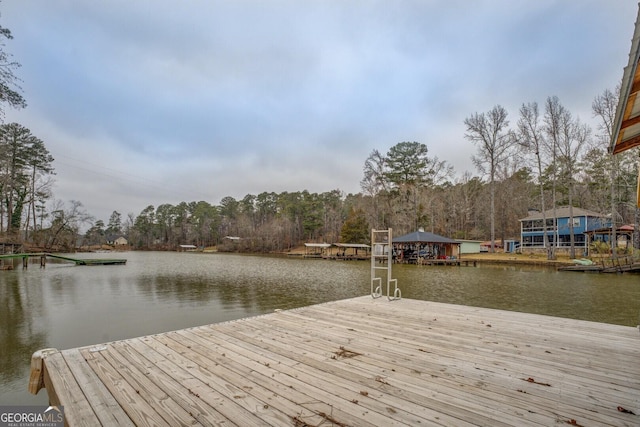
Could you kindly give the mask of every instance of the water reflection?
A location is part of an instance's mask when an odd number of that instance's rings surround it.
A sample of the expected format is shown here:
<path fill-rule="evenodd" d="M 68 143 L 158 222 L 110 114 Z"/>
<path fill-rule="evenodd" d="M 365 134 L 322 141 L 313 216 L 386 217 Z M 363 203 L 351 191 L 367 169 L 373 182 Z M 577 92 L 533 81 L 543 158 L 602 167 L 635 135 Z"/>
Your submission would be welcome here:
<path fill-rule="evenodd" d="M 45 394 L 34 399 L 27 391 L 30 357 L 35 350 L 48 347 L 64 349 L 212 323 L 362 295 L 370 293 L 370 263 L 296 259 L 278 257 L 183 253 L 133 253 L 123 255 L 129 260 L 125 266 L 77 266 L 60 263 L 48 263 L 46 269 L 0 271 L 0 404 L 45 404 Z M 393 265 L 393 274 L 398 280 L 404 298 L 409 298 L 561 316 L 634 326 L 638 323 L 640 311 L 640 281 L 637 275 L 605 275 L 559 272 L 551 269 L 506 266 L 458 267 L 433 267 L 410 265 Z M 104 257 L 103 253 L 85 256 Z"/>
<path fill-rule="evenodd" d="M 37 350 L 46 347 L 46 337 L 41 320 L 43 316 L 44 306 L 39 287 L 30 286 L 29 278 L 20 276 L 10 271 L 3 271 L 4 279 L 0 287 L 0 389 L 7 390 L 4 392 L 15 392 L 17 379 L 23 380 L 25 362 L 24 355 L 31 354 Z"/>
<path fill-rule="evenodd" d="M 208 302 L 215 299 L 223 307 L 233 309 L 242 308 L 248 314 L 259 314 L 278 308 L 287 309 L 335 299 L 364 294 L 362 288 L 348 285 L 361 281 L 362 265 L 339 269 L 328 274 L 327 265 L 322 262 L 269 257 L 223 255 L 216 257 L 202 255 L 194 259 L 190 270 L 181 270 L 161 271 L 156 275 L 141 276 L 137 281 L 138 288 L 148 296 L 167 302 L 181 301 L 186 302 Z M 350 278 L 349 271 L 356 273 Z"/>
<path fill-rule="evenodd" d="M 403 297 L 412 298 L 549 315 L 633 326 L 638 325 L 640 312 L 640 275 L 618 275 L 559 272 L 554 269 L 529 267 L 499 266 L 489 265 L 475 268 L 456 268 L 452 270 L 448 267 L 436 268 L 425 271 L 420 267 L 409 269 L 396 269 L 395 274 L 407 289 L 403 291 Z"/>

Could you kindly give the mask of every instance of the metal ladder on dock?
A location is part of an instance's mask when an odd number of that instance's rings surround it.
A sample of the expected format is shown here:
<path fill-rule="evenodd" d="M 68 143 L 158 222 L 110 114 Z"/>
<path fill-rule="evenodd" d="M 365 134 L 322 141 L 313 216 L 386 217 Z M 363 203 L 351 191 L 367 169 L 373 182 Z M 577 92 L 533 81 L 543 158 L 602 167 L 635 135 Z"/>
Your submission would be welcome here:
<path fill-rule="evenodd" d="M 383 296 L 382 283 L 383 277 L 377 275 L 377 270 L 386 270 L 387 293 L 387 297 L 389 301 L 401 299 L 401 292 L 397 285 L 397 279 L 392 279 L 393 250 L 392 241 L 392 228 L 385 230 L 378 230 L 372 229 L 371 234 L 371 295 L 373 299 Z M 391 285 L 392 281 L 394 285 L 393 296 L 391 293 Z M 378 260 L 380 260 L 380 264 L 386 263 L 386 266 L 378 265 Z"/>

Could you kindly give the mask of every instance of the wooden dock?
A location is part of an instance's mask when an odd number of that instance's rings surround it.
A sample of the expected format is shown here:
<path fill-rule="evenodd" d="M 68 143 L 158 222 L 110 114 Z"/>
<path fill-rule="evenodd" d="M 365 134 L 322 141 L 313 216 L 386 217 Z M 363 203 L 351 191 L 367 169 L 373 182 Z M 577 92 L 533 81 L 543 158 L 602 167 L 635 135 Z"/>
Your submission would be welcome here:
<path fill-rule="evenodd" d="M 459 259 L 461 258 L 451 259 L 432 259 L 422 258 L 418 260 L 418 264 L 422 265 L 439 266 L 437 265 L 444 266 L 462 266 L 460 265 L 470 266 L 470 265 L 474 266 L 478 265 L 476 260 Z"/>
<path fill-rule="evenodd" d="M 47 253 L 46 256 L 50 258 L 58 259 L 75 263 L 77 265 L 121 265 L 126 264 L 127 259 L 106 259 L 80 258 L 76 258 L 51 254 Z"/>
<path fill-rule="evenodd" d="M 601 273 L 623 273 L 627 272 L 634 273 L 640 273 L 640 261 L 636 257 L 628 256 L 621 256 L 623 257 L 607 258 L 602 259 L 599 263 L 595 263 L 588 265 L 579 264 L 559 267 L 558 270 L 563 271 L 592 272 Z"/>
<path fill-rule="evenodd" d="M 40 258 L 40 266 L 43 267 L 46 265 L 46 259 L 51 258 L 71 262 L 77 265 L 122 265 L 126 264 L 127 259 L 108 259 L 86 258 L 77 258 L 53 254 L 51 253 L 20 253 L 18 254 L 10 254 L 0 255 L 0 263 L 4 263 L 5 260 L 12 261 L 10 270 L 13 268 L 13 260 L 18 259 L 22 260 L 22 264 L 23 268 L 27 268 L 29 259 L 35 257 Z"/>
<path fill-rule="evenodd" d="M 272 313 L 261 316 L 69 350 L 42 350 L 33 356 L 30 389 L 33 393 L 45 386 L 52 404 L 63 404 L 67 423 L 72 426 L 161 425 L 320 426 L 370 426 L 413 425 L 465 426 L 640 425 L 640 333 L 637 328 L 545 316 L 404 299 L 396 301 L 366 296 Z"/>

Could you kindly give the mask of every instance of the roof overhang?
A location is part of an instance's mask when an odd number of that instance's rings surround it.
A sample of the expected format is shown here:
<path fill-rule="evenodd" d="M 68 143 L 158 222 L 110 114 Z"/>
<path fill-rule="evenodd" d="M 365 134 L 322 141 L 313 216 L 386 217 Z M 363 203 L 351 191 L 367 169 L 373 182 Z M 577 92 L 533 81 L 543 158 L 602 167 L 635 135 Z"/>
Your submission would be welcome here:
<path fill-rule="evenodd" d="M 619 98 L 613 125 L 610 147 L 610 152 L 614 155 L 638 146 L 640 146 L 640 69 L 637 64 L 640 58 L 640 3 L 638 13 L 636 18 L 634 34 L 632 40 L 629 56 L 629 63 L 624 69 Z M 637 206 L 640 207 L 640 167 L 637 186 Z"/>
<path fill-rule="evenodd" d="M 430 243 L 451 244 L 460 245 L 460 242 L 449 238 L 432 233 L 428 232 L 421 231 L 417 231 L 400 237 L 393 238 L 392 243 Z"/>
<path fill-rule="evenodd" d="M 617 106 L 610 148 L 611 153 L 616 154 L 640 145 L 640 69 L 638 66 L 638 61 L 640 57 L 640 7 L 636 20 L 634 34 L 632 40 L 628 64 L 624 69 L 621 85 L 618 106 Z"/>

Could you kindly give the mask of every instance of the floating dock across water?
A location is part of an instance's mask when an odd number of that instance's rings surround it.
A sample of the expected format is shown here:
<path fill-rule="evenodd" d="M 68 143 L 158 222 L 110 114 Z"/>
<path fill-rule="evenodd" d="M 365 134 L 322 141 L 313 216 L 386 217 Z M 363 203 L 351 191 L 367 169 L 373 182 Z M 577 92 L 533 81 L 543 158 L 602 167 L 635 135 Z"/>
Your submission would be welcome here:
<path fill-rule="evenodd" d="M 77 258 L 58 255 L 50 253 L 22 253 L 18 254 L 10 254 L 0 255 L 0 262 L 4 266 L 4 261 L 8 260 L 12 261 L 16 259 L 21 259 L 22 261 L 23 268 L 27 268 L 28 264 L 29 258 L 36 257 L 40 258 L 40 266 L 43 267 L 46 265 L 46 259 L 49 258 L 57 259 L 74 263 L 77 265 L 119 265 L 126 264 L 127 259 L 103 259 Z M 13 262 L 9 266 L 13 269 Z"/>
<path fill-rule="evenodd" d="M 68 425 L 226 425 L 255 426 L 389 426 L 393 425 L 452 426 L 504 426 L 597 425 L 636 426 L 640 425 L 640 332 L 636 328 L 530 314 L 404 299 L 395 301 L 367 296 L 281 311 L 272 314 L 68 350 L 45 349 L 34 353 L 29 387 L 32 394 L 45 387 L 52 405 L 63 405 Z"/>
<path fill-rule="evenodd" d="M 47 257 L 73 262 L 77 265 L 115 265 L 126 264 L 127 259 L 102 259 L 80 258 L 74 258 L 70 257 L 51 254 L 46 254 Z"/>

